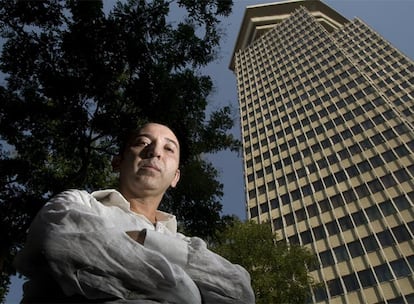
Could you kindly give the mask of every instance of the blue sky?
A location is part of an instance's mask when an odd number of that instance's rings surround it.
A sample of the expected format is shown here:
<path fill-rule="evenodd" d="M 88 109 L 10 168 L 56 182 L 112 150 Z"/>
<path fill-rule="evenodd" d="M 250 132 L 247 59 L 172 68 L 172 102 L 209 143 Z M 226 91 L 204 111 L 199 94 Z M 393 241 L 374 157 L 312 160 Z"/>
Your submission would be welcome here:
<path fill-rule="evenodd" d="M 414 1 L 410 0 L 327 0 L 323 1 L 348 19 L 359 18 L 399 49 L 410 58 L 414 59 L 414 20 L 412 16 L 414 9 Z M 225 33 L 218 59 L 206 68 L 204 72 L 211 76 L 215 85 L 215 90 L 211 97 L 211 110 L 225 105 L 232 105 L 236 111 L 236 126 L 232 132 L 240 139 L 236 82 L 235 76 L 228 68 L 234 45 L 246 6 L 267 3 L 274 3 L 278 1 L 234 0 L 233 14 L 222 22 L 222 26 Z M 223 214 L 234 214 L 245 220 L 245 202 L 242 160 L 236 153 L 221 152 L 208 157 L 221 173 L 221 180 L 224 185 Z M 18 303 L 21 298 L 21 280 L 14 278 L 6 303 Z M 107 2 L 114 0 L 103 0 Z"/>

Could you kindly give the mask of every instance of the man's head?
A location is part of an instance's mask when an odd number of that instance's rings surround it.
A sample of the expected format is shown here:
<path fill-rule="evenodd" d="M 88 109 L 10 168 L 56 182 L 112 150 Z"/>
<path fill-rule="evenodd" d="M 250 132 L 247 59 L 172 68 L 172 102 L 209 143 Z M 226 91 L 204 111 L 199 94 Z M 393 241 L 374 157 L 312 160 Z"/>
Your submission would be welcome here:
<path fill-rule="evenodd" d="M 120 192 L 127 198 L 149 197 L 149 196 L 162 198 L 162 196 L 169 187 L 175 187 L 180 177 L 179 164 L 180 151 L 178 139 L 170 128 L 164 125 L 153 123 L 148 123 L 136 132 L 131 133 L 119 155 L 114 158 L 112 163 L 115 171 L 119 171 L 120 175 Z"/>

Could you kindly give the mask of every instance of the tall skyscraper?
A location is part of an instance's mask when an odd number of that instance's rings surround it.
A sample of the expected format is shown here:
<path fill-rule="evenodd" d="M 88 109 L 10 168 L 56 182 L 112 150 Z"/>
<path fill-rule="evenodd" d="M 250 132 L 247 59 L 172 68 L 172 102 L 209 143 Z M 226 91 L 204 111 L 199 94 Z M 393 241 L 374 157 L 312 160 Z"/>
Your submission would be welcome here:
<path fill-rule="evenodd" d="M 414 303 L 414 114 L 414 63 L 358 18 L 350 21 L 319 0 L 291 1 L 247 7 L 230 66 L 236 75 L 240 108 L 248 218 L 261 222 L 270 222 L 278 237 L 292 243 L 306 246 L 316 253 L 321 266 L 311 270 L 312 276 L 327 287 L 314 292 L 312 300 L 319 303 Z"/>

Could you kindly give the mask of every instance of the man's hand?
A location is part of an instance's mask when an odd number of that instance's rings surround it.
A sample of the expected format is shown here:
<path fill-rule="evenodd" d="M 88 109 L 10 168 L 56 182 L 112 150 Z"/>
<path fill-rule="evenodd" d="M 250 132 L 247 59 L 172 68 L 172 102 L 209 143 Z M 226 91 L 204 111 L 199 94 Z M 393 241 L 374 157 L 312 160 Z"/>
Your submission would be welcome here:
<path fill-rule="evenodd" d="M 126 231 L 127 235 L 137 242 L 143 245 L 145 240 L 146 234 L 146 229 L 139 231 Z"/>

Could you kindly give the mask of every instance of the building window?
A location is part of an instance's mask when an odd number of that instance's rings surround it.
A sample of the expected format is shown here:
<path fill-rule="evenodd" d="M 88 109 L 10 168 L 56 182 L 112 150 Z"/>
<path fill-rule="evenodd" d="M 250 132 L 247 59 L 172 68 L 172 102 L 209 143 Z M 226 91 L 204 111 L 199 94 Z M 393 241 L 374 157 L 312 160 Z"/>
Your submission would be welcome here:
<path fill-rule="evenodd" d="M 293 213 L 288 213 L 290 214 L 287 214 L 284 216 L 286 224 L 286 225 L 290 225 L 294 224 L 294 217 Z"/>
<path fill-rule="evenodd" d="M 395 151 L 399 157 L 402 157 L 410 154 L 409 150 L 403 145 L 400 146 L 396 148 L 395 147 Z"/>
<path fill-rule="evenodd" d="M 395 129 L 397 132 L 397 133 L 401 135 L 405 133 L 409 132 L 409 128 L 404 124 L 400 124 L 396 126 Z"/>
<path fill-rule="evenodd" d="M 302 221 L 302 220 L 306 219 L 306 215 L 305 210 L 306 209 L 302 208 L 296 211 L 295 212 L 296 217 L 298 221 Z"/>
<path fill-rule="evenodd" d="M 391 233 L 389 229 L 387 229 L 377 234 L 378 239 L 382 246 L 385 247 L 393 245 L 395 243 Z"/>
<path fill-rule="evenodd" d="M 372 157 L 369 160 L 373 167 L 375 168 L 383 165 L 384 163 L 384 161 L 377 155 Z"/>
<path fill-rule="evenodd" d="M 299 244 L 299 239 L 298 235 L 294 235 L 288 238 L 289 239 L 289 243 L 292 244 L 300 245 Z"/>
<path fill-rule="evenodd" d="M 330 222 L 326 224 L 326 228 L 330 236 L 335 235 L 339 233 L 339 229 L 338 225 L 336 221 L 331 221 L 333 222 Z"/>
<path fill-rule="evenodd" d="M 315 191 L 316 192 L 321 190 L 324 189 L 324 188 L 323 184 L 321 180 L 318 180 L 312 183 L 312 184 Z"/>
<path fill-rule="evenodd" d="M 362 225 L 368 222 L 367 219 L 362 211 L 359 211 L 352 214 L 351 215 L 354 222 L 356 226 Z"/>
<path fill-rule="evenodd" d="M 316 302 L 323 301 L 327 300 L 328 296 L 326 290 L 326 288 L 322 287 L 321 287 L 314 290 L 315 300 Z"/>
<path fill-rule="evenodd" d="M 355 191 L 357 194 L 359 199 L 363 199 L 362 198 L 367 196 L 371 194 L 370 193 L 367 185 L 365 184 L 361 184 L 360 186 L 356 187 L 355 186 Z M 356 175 L 352 175 L 350 176 L 354 176 Z"/>
<path fill-rule="evenodd" d="M 300 234 L 300 235 L 302 242 L 303 245 L 308 244 L 312 242 L 313 242 L 312 236 L 310 230 L 306 230 L 308 231 L 305 231 L 301 233 Z"/>
<path fill-rule="evenodd" d="M 381 191 L 385 189 L 384 188 L 378 179 L 375 179 L 369 182 L 368 181 L 368 186 L 372 193 L 376 193 Z"/>
<path fill-rule="evenodd" d="M 350 190 L 348 190 L 343 192 L 343 196 L 347 204 L 348 203 L 352 202 L 358 199 L 357 198 L 357 197 L 355 193 L 351 188 Z"/>
<path fill-rule="evenodd" d="M 408 265 L 404 259 L 401 259 L 391 262 L 390 263 L 392 269 L 396 277 L 403 277 L 407 276 L 411 274 L 411 270 L 409 269 Z"/>
<path fill-rule="evenodd" d="M 360 142 L 361 147 L 365 150 L 367 150 L 373 147 L 373 145 L 371 141 L 368 138 Z"/>
<path fill-rule="evenodd" d="M 313 204 L 306 207 L 306 208 L 309 215 L 309 217 L 311 217 L 315 216 L 319 213 L 318 210 L 317 205 L 315 204 Z"/>
<path fill-rule="evenodd" d="M 267 193 L 266 192 L 266 187 L 267 186 L 263 185 L 258 188 L 259 192 L 259 195 Z"/>
<path fill-rule="evenodd" d="M 356 273 L 352 273 L 352 274 L 347 275 L 343 277 L 342 278 L 344 282 L 346 289 L 349 292 L 351 292 L 355 290 L 359 289 L 359 287 L 356 275 L 354 274 Z"/>
<path fill-rule="evenodd" d="M 357 240 L 348 244 L 348 247 L 351 257 L 355 257 L 363 255 L 364 253 L 362 246 L 359 240 Z"/>
<path fill-rule="evenodd" d="M 398 243 L 399 241 L 400 243 L 412 239 L 412 238 L 408 230 L 404 225 L 402 225 L 392 228 L 392 231 Z"/>
<path fill-rule="evenodd" d="M 317 161 L 317 163 L 319 168 L 322 169 L 327 167 L 328 165 L 328 163 L 326 159 L 324 158 L 323 158 Z M 324 180 L 325 182 L 325 177 Z"/>
<path fill-rule="evenodd" d="M 347 251 L 345 245 L 341 245 L 341 246 L 336 247 L 333 249 L 338 263 L 349 259 L 349 256 Z"/>
<path fill-rule="evenodd" d="M 358 272 L 358 276 L 361 283 L 363 287 L 368 287 L 372 286 L 376 284 L 374 276 L 371 269 L 365 269 L 367 270 L 360 271 Z"/>
<path fill-rule="evenodd" d="M 253 206 L 255 207 L 250 208 L 250 217 L 257 217 L 258 215 L 258 206 Z"/>
<path fill-rule="evenodd" d="M 348 150 L 346 148 L 338 152 L 338 154 L 341 160 L 344 160 L 350 157 L 351 156 Z M 350 175 L 353 176 L 355 175 Z"/>
<path fill-rule="evenodd" d="M 274 209 L 279 208 L 279 202 L 277 198 L 275 198 L 276 199 L 272 199 L 270 202 L 271 206 L 271 209 Z"/>
<path fill-rule="evenodd" d="M 371 170 L 372 168 L 368 161 L 364 160 L 366 161 L 363 161 L 357 164 L 357 166 L 360 172 L 363 173 Z"/>
<path fill-rule="evenodd" d="M 336 154 L 332 154 L 327 157 L 327 158 L 330 165 L 332 165 L 338 162 L 339 162 L 339 160 Z M 344 173 L 344 171 L 341 171 L 337 173 L 336 172 L 335 176 L 338 180 L 337 174 L 340 174 L 340 172 Z"/>
<path fill-rule="evenodd" d="M 326 234 L 324 229 L 323 226 L 319 226 L 314 228 L 313 227 L 313 232 L 315 237 L 315 241 L 318 240 L 322 239 L 326 237 Z"/>
<path fill-rule="evenodd" d="M 396 213 L 396 211 L 390 200 L 388 200 L 380 204 L 379 205 L 379 206 L 385 217 L 386 216 Z"/>
<path fill-rule="evenodd" d="M 375 250 L 379 249 L 379 245 L 374 236 L 372 235 L 362 238 L 362 242 L 366 251 L 369 252 L 375 251 Z"/>
<path fill-rule="evenodd" d="M 273 220 L 274 229 L 277 230 L 282 229 L 283 227 L 283 221 L 281 217 L 279 218 L 277 218 Z"/>
<path fill-rule="evenodd" d="M 391 129 L 389 129 L 385 131 L 384 130 L 383 134 L 386 139 L 390 140 L 396 137 L 397 136 L 395 132 Z"/>
<path fill-rule="evenodd" d="M 379 145 L 385 142 L 385 140 L 381 134 L 379 134 L 381 133 L 377 134 L 371 137 L 371 139 L 374 144 L 375 145 Z"/>
<path fill-rule="evenodd" d="M 387 264 L 384 264 L 374 267 L 374 271 L 377 277 L 379 282 L 383 282 L 392 280 L 393 278 L 392 274 Z"/>
<path fill-rule="evenodd" d="M 329 203 L 329 201 L 327 198 L 323 200 L 318 203 L 319 204 L 319 208 L 321 208 L 321 211 L 324 212 L 331 210 L 331 207 Z M 340 197 L 340 195 L 338 194 L 336 195 Z"/>
<path fill-rule="evenodd" d="M 373 221 L 378 219 L 381 218 L 381 214 L 377 206 L 375 205 L 374 205 L 366 209 L 365 210 L 365 211 L 370 221 Z"/>
<path fill-rule="evenodd" d="M 410 203 L 407 198 L 403 195 L 398 197 L 397 197 L 393 199 L 394 202 L 399 211 L 401 211 L 407 209 L 411 207 Z"/>
<path fill-rule="evenodd" d="M 328 287 L 331 297 L 333 297 L 343 293 L 343 289 L 339 279 L 335 279 L 327 282 Z"/>
<path fill-rule="evenodd" d="M 328 265 L 333 265 L 335 263 L 331 252 L 332 251 L 328 250 L 323 252 L 322 252 L 319 254 L 322 266 L 325 267 L 330 266 Z"/>

